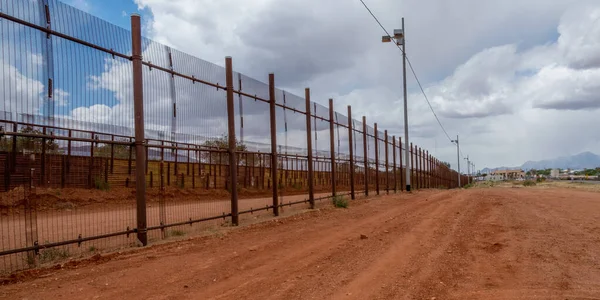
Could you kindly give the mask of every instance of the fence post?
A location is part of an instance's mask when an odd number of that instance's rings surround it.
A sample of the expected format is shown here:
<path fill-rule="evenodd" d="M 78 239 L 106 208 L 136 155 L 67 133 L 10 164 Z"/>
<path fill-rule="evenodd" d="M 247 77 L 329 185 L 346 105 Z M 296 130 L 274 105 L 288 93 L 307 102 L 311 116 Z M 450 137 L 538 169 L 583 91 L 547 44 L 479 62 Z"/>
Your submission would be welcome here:
<path fill-rule="evenodd" d="M 309 200 L 311 210 L 315 208 L 314 189 L 313 159 L 312 146 L 312 136 L 311 121 L 310 98 L 310 89 L 305 87 L 306 118 L 307 138 L 307 156 L 308 178 Z"/>
<path fill-rule="evenodd" d="M 164 180 L 164 161 L 161 159 L 159 166 L 160 177 L 159 192 L 159 220 L 161 227 L 161 234 L 162 238 L 165 238 L 165 229 L 164 225 L 166 224 L 166 215 L 165 204 L 164 193 L 165 189 Z"/>
<path fill-rule="evenodd" d="M 226 74 L 227 96 L 228 126 L 228 146 L 230 178 L 231 204 L 232 224 L 235 226 L 239 225 L 238 206 L 237 179 L 237 165 L 236 146 L 235 125 L 234 94 L 233 77 L 232 58 L 228 56 L 225 58 L 226 62 Z"/>
<path fill-rule="evenodd" d="M 431 169 L 432 171 L 431 164 L 431 157 L 427 149 L 426 153 L 427 163 L 427 172 L 428 176 L 427 183 L 428 188 L 431 188 Z"/>
<path fill-rule="evenodd" d="M 393 171 L 394 189 L 394 193 L 397 193 L 397 171 L 396 152 L 396 143 L 395 136 L 392 136 L 392 142 L 393 160 Z"/>
<path fill-rule="evenodd" d="M 65 165 L 66 174 L 65 177 L 65 184 L 67 183 L 68 179 L 68 174 L 70 174 L 70 160 L 72 149 L 72 144 L 70 139 L 68 140 L 67 151 L 67 155 Z M 69 129 L 68 133 L 68 137 L 71 138 L 72 136 L 72 130 Z"/>
<path fill-rule="evenodd" d="M 365 192 L 365 196 L 368 196 L 368 174 L 369 168 L 368 163 L 367 136 L 366 121 L 366 117 L 362 115 L 363 131 L 363 146 L 364 166 L 364 176 Z"/>
<path fill-rule="evenodd" d="M 389 141 L 388 138 L 388 132 L 386 129 L 384 132 L 385 138 L 384 137 L 385 152 L 384 150 L 385 156 L 385 165 L 386 185 L 386 193 L 389 194 L 389 160 L 388 155 L 389 157 L 388 146 Z"/>
<path fill-rule="evenodd" d="M 376 174 L 375 172 L 376 180 L 376 193 L 378 196 L 380 192 L 379 177 L 379 161 L 378 144 L 379 140 L 378 135 L 377 123 L 374 123 L 374 128 L 375 148 L 375 168 Z"/>
<path fill-rule="evenodd" d="M 414 149 L 412 141 L 410 144 L 410 165 L 412 166 L 410 174 L 410 182 L 414 183 L 415 187 L 415 189 L 418 189 L 418 186 L 415 181 L 415 173 L 416 167 L 414 163 Z"/>
<path fill-rule="evenodd" d="M 400 183 L 401 191 L 404 191 L 405 187 L 404 180 L 405 175 L 403 169 L 402 165 L 403 161 L 402 144 L 402 140 L 400 136 L 399 138 L 399 142 L 398 146 L 399 150 L 399 157 L 400 175 Z"/>
<path fill-rule="evenodd" d="M 270 172 L 271 178 L 276 179 L 277 177 L 277 164 L 278 158 L 277 154 L 276 123 L 276 103 L 274 75 L 273 73 L 269 73 L 269 95 L 270 99 L 269 103 L 270 109 L 270 124 L 271 146 L 271 165 Z M 275 216 L 279 216 L 279 202 L 277 185 L 273 184 L 272 187 L 272 192 L 273 212 Z M 262 159 L 261 164 L 262 166 Z"/>
<path fill-rule="evenodd" d="M 421 148 L 421 152 L 422 170 L 422 184 L 423 188 L 426 188 L 426 163 L 425 150 Z"/>
<path fill-rule="evenodd" d="M 417 155 L 419 168 L 418 171 L 418 177 L 419 185 L 419 189 L 422 189 L 423 187 L 423 164 L 423 155 L 422 148 L 418 147 Z"/>
<path fill-rule="evenodd" d="M 348 136 L 349 144 L 350 166 L 350 181 L 351 195 L 351 199 L 354 200 L 355 198 L 355 191 L 354 172 L 355 167 L 353 147 L 353 135 L 354 131 L 353 126 L 353 121 L 351 111 L 351 107 L 352 106 L 348 105 L 348 120 L 349 138 Z"/>
<path fill-rule="evenodd" d="M 114 174 L 114 143 L 111 143 L 110 163 L 110 174 Z M 111 141 L 114 142 L 115 138 L 115 136 L 113 135 L 111 135 Z"/>
<path fill-rule="evenodd" d="M 332 192 L 332 196 L 335 197 L 336 195 L 336 170 L 335 151 L 335 147 L 334 134 L 335 136 L 334 127 L 334 116 L 333 99 L 329 98 L 329 108 L 330 142 L 330 148 L 331 168 L 331 172 Z"/>
<path fill-rule="evenodd" d="M 95 142 L 94 144 L 95 136 L 95 135 L 92 131 L 91 136 L 92 141 L 90 144 L 90 157 L 88 169 L 88 187 L 91 188 L 93 187 L 93 181 L 92 176 L 93 168 L 94 154 L 94 150 Z"/>
<path fill-rule="evenodd" d="M 16 134 L 18 131 L 18 127 L 17 123 L 13 123 L 13 132 L 15 133 L 12 137 L 11 154 L 11 165 L 10 172 L 14 173 L 15 171 L 16 173 L 16 168 L 17 162 L 16 164 L 17 156 L 17 136 Z M 70 139 L 69 141 L 69 147 L 70 145 Z M 69 133 L 71 132 L 69 129 Z"/>
<path fill-rule="evenodd" d="M 41 161 L 40 174 L 40 186 L 45 186 L 46 164 L 46 138 L 42 138 L 42 143 L 41 156 L 40 163 Z M 43 134 L 45 137 L 46 133 L 46 128 L 44 125 L 43 130 Z"/>
<path fill-rule="evenodd" d="M 132 54 L 133 92 L 135 119 L 135 135 L 136 157 L 136 186 L 137 236 L 139 241 L 143 246 L 147 246 L 147 235 L 146 204 L 145 158 L 144 143 L 145 138 L 144 121 L 143 96 L 142 53 L 141 28 L 140 16 L 132 13 L 131 18 L 132 46 Z M 130 165 L 131 163 L 131 150 L 130 152 Z"/>
<path fill-rule="evenodd" d="M 133 147 L 132 147 L 134 143 L 132 139 L 133 138 L 129 138 L 130 145 L 129 148 L 128 165 L 128 175 L 131 175 L 132 171 L 132 159 Z"/>
<path fill-rule="evenodd" d="M 149 145 L 150 145 L 149 141 L 145 140 L 145 144 L 146 146 L 144 148 L 146 160 L 145 158 L 145 169 L 146 175 L 148 174 L 149 164 Z M 189 155 L 188 158 L 189 160 Z"/>

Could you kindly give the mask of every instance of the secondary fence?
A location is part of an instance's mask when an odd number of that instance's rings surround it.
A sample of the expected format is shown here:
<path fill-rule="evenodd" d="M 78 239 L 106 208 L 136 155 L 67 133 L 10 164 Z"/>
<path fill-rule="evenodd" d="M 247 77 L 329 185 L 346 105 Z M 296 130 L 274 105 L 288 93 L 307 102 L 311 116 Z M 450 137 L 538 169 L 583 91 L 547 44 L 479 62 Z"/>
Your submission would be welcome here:
<path fill-rule="evenodd" d="M 357 196 L 403 191 L 409 185 L 412 189 L 457 187 L 457 173 L 418 146 L 403 147 L 402 140 L 367 124 L 365 115 L 360 121 L 353 119 L 350 105 L 345 114 L 335 111 L 333 101 L 326 107 L 310 100 L 310 89 L 301 97 L 277 88 L 272 73 L 264 83 L 233 71 L 231 57 L 226 59 L 224 68 L 141 37 L 139 17 L 132 17 L 132 31 L 125 30 L 55 0 L 0 0 L 2 101 L 0 108 L 0 271 L 9 272 L 62 260 L 68 257 L 89 255 L 101 250 L 126 247 L 184 234 L 194 228 L 207 229 L 202 224 L 238 225 L 240 216 L 267 211 L 277 216 L 286 207 L 314 208 L 318 201 L 343 196 L 353 199 Z M 407 150 L 411 161 L 402 161 Z"/>

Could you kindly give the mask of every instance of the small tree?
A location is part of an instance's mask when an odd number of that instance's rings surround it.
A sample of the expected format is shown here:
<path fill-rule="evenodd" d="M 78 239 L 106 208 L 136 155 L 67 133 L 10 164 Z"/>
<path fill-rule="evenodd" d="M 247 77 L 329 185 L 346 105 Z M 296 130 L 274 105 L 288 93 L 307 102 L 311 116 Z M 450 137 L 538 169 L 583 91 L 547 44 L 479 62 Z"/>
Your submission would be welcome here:
<path fill-rule="evenodd" d="M 206 141 L 201 145 L 205 148 L 216 150 L 229 150 L 229 140 L 227 135 L 224 135 L 219 138 L 212 140 Z M 221 157 L 221 163 L 228 163 L 229 155 L 228 153 L 223 153 L 208 151 L 203 151 L 201 157 L 204 162 L 208 162 L 210 161 L 213 163 L 219 162 L 219 157 Z M 248 166 L 254 166 L 258 165 L 260 161 L 258 155 L 253 154 L 249 154 L 244 156 L 238 156 L 238 165 L 244 165 L 247 163 Z M 236 152 L 243 152 L 247 151 L 247 146 L 236 139 Z"/>
<path fill-rule="evenodd" d="M 21 152 L 25 150 L 35 153 L 41 153 L 44 143 L 42 138 L 34 137 L 28 137 L 18 136 L 16 140 L 17 140 L 17 152 Z M 53 154 L 61 153 L 58 143 L 53 139 L 46 139 L 45 144 L 45 149 L 46 153 Z M 0 151 L 12 151 L 12 137 L 3 136 L 0 140 Z M 43 132 L 30 126 L 27 126 L 19 130 L 20 133 L 31 134 L 43 134 Z"/>
<path fill-rule="evenodd" d="M 111 157 L 111 151 L 114 151 L 114 158 L 124 159 L 128 159 L 130 154 L 130 147 L 126 145 L 118 144 L 114 144 L 111 148 L 111 144 L 102 144 L 94 146 L 94 150 L 95 156 L 104 157 Z M 132 151 L 131 154 L 133 159 L 135 159 L 135 151 Z"/>

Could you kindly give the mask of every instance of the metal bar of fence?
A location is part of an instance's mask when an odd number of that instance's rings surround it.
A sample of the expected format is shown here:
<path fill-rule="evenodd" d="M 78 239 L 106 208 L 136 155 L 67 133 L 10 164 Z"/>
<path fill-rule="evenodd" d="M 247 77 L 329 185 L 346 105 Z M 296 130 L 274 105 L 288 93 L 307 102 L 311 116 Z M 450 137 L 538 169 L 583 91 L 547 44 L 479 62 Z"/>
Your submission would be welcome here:
<path fill-rule="evenodd" d="M 238 207 L 237 175 L 237 165 L 236 144 L 237 144 L 235 132 L 235 117 L 234 102 L 233 79 L 233 70 L 231 57 L 225 57 L 226 71 L 227 97 L 228 130 L 229 155 L 229 175 L 231 202 L 232 225 L 239 226 Z"/>
<path fill-rule="evenodd" d="M 386 129 L 384 132 L 384 136 L 385 136 L 384 140 L 385 152 L 384 150 L 385 158 L 385 163 L 386 189 L 386 193 L 389 194 L 390 187 L 389 184 L 389 162 L 388 143 L 388 133 Z"/>
<path fill-rule="evenodd" d="M 335 146 L 334 135 L 335 137 L 334 126 L 334 116 L 333 99 L 329 99 L 329 118 L 330 140 L 330 160 L 331 158 L 330 165 L 330 173 L 332 185 L 331 190 L 334 197 L 336 196 L 336 163 Z"/>
<path fill-rule="evenodd" d="M 41 31 L 47 34 L 56 36 L 79 44 L 98 50 L 102 51 L 109 54 L 130 60 L 132 59 L 132 56 L 125 55 L 117 52 L 111 49 L 104 48 L 77 38 L 52 30 L 48 28 L 31 23 L 9 15 L 4 13 L 0 12 L 0 18 L 2 18 L 10 21 L 16 23 Z"/>
<path fill-rule="evenodd" d="M 57 242 L 42 244 L 20 248 L 6 250 L 0 251 L 0 257 L 2 256 L 14 254 L 24 252 L 34 251 L 38 251 L 44 249 L 56 247 L 63 246 L 71 244 L 80 244 L 84 242 L 89 241 L 107 238 L 124 235 L 128 235 L 139 231 L 135 228 L 134 229 L 99 235 L 84 237 Z"/>
<path fill-rule="evenodd" d="M 275 104 L 276 104 L 274 75 L 272 72 L 269 76 L 269 92 L 270 100 L 269 104 L 270 114 L 270 124 L 271 146 L 271 169 L 270 167 L 271 174 L 271 178 L 276 179 L 277 177 L 277 168 L 276 168 L 278 159 L 277 152 L 277 140 L 276 136 L 277 132 L 276 125 L 276 115 Z M 272 186 L 272 199 L 274 210 L 274 215 L 277 216 L 279 215 L 279 204 L 278 191 L 277 187 L 274 183 Z"/>
<path fill-rule="evenodd" d="M 308 158 L 307 156 L 308 164 L 308 179 L 309 197 L 309 201 L 311 209 L 315 209 L 314 186 L 313 161 L 312 140 L 311 120 L 310 99 L 310 89 L 306 87 L 305 92 L 306 118 L 306 128 L 307 142 L 307 146 Z"/>
<path fill-rule="evenodd" d="M 348 136 L 349 146 L 349 153 L 350 159 L 349 157 L 350 169 L 350 181 L 351 195 L 351 199 L 354 200 L 355 198 L 355 170 L 354 153 L 353 148 L 354 150 L 353 143 L 356 141 L 353 141 L 353 125 L 352 118 L 351 107 L 352 106 L 348 105 L 348 121 L 349 127 L 348 125 L 349 132 Z"/>
<path fill-rule="evenodd" d="M 147 226 L 146 200 L 145 163 L 145 148 L 144 144 L 145 140 L 143 98 L 142 58 L 141 25 L 140 16 L 136 14 L 131 16 L 132 52 L 133 97 L 134 101 L 135 127 L 136 168 L 136 216 L 138 232 L 137 235 L 139 242 L 146 247 L 148 241 L 146 228 Z"/>
<path fill-rule="evenodd" d="M 378 143 L 379 145 L 378 132 L 378 128 L 377 123 L 374 123 L 374 130 L 375 150 L 375 176 L 376 190 L 376 194 L 379 195 L 380 193 L 380 186 L 379 177 L 380 179 L 379 172 L 379 150 Z"/>
<path fill-rule="evenodd" d="M 148 226 L 146 230 L 150 231 L 154 230 L 158 230 L 166 228 L 184 225 L 191 225 L 195 223 L 197 223 L 214 220 L 219 219 L 224 219 L 228 217 L 231 217 L 231 213 L 227 214 L 223 213 L 222 215 L 204 218 L 196 219 L 191 219 L 187 221 L 178 222 L 155 226 Z"/>
<path fill-rule="evenodd" d="M 393 171 L 394 189 L 394 193 L 397 193 L 397 170 L 396 151 L 396 141 L 395 136 L 392 136 L 392 142 L 393 160 Z"/>
<path fill-rule="evenodd" d="M 369 169 L 368 162 L 367 142 L 366 117 L 362 115 L 363 131 L 363 145 L 364 165 L 364 177 L 365 191 L 365 195 L 368 196 L 368 190 L 369 192 L 368 183 L 368 173 Z"/>

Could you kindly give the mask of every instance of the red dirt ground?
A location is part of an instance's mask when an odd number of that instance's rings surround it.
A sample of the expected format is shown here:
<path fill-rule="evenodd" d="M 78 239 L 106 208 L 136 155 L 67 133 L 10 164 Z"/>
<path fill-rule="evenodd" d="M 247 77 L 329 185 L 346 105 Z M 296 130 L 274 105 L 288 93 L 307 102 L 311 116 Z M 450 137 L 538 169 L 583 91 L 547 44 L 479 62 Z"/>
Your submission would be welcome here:
<path fill-rule="evenodd" d="M 209 237 L 192 239 L 100 257 L 80 263 L 68 263 L 64 267 L 36 272 L 20 277 L 20 282 L 0 286 L 0 299 L 600 299 L 600 226 L 597 213 L 600 209 L 600 197 L 598 193 L 559 189 L 523 188 L 491 188 L 447 191 L 422 191 L 411 194 L 392 195 L 352 202 L 349 209 L 328 208 L 221 232 Z"/>

